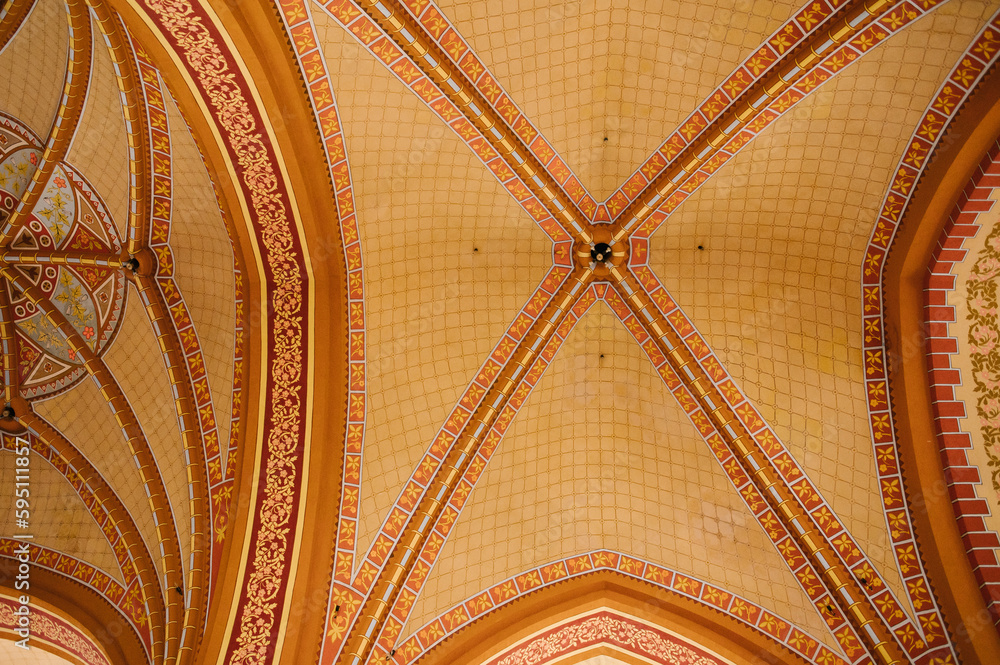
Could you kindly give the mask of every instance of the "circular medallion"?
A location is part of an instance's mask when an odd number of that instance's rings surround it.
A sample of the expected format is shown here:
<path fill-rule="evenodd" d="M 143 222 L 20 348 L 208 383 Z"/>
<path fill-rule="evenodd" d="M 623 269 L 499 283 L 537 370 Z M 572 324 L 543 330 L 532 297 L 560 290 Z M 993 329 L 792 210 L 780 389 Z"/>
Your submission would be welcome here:
<path fill-rule="evenodd" d="M 82 252 L 121 255 L 122 242 L 108 212 L 93 187 L 67 164 L 61 163 L 55 167 L 32 211 L 26 217 L 6 251 L 27 254 L 53 252 Z M 121 319 L 126 293 L 125 279 L 121 270 L 91 265 L 64 265 L 11 261 L 6 264 L 19 274 L 21 286 L 28 285 L 59 311 L 95 354 L 101 355 L 115 339 Z M 68 389 L 87 373 L 82 360 L 38 304 L 6 279 L 3 285 L 10 301 L 18 339 L 21 395 L 29 399 L 51 396 Z M 13 199 L 12 211 L 30 182 L 41 151 L 41 144 L 24 125 L 7 116 L 0 115 L 0 206 Z"/>

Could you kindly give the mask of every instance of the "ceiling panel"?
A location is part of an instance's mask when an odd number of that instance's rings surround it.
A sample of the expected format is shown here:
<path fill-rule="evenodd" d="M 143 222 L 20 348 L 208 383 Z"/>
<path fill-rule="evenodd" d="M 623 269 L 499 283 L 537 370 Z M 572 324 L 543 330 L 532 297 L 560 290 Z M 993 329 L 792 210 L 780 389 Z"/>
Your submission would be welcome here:
<path fill-rule="evenodd" d="M 701 437 L 631 335 L 602 301 L 580 320 L 525 403 L 469 499 L 426 582 L 402 634 L 410 634 L 452 606 L 512 576 L 553 560 L 601 549 L 615 550 L 690 574 L 764 606 L 831 645 L 835 644 L 823 621 Z"/>

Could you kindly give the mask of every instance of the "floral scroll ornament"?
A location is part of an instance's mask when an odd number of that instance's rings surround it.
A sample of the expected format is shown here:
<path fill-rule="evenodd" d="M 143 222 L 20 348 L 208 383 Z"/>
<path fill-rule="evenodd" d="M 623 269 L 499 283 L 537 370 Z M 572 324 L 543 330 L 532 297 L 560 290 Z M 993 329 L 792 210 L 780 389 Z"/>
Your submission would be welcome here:
<path fill-rule="evenodd" d="M 1000 343 L 1000 323 L 998 319 L 997 289 L 1000 272 L 1000 225 L 996 225 L 990 232 L 967 281 L 967 297 L 970 356 L 977 399 L 977 410 L 991 477 L 994 499 L 1000 504 Z"/>

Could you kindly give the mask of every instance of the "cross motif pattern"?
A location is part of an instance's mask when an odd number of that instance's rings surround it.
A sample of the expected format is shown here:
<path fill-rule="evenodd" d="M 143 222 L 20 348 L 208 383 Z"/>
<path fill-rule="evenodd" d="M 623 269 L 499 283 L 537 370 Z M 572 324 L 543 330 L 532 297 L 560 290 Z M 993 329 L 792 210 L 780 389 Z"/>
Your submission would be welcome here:
<path fill-rule="evenodd" d="M 356 663 L 392 655 L 407 613 L 475 483 L 521 404 L 597 286 L 640 344 L 699 429 L 837 637 L 851 661 L 869 655 L 880 663 L 901 662 L 942 646 L 942 639 L 899 613 L 881 611 L 892 595 L 833 513 L 647 266 L 647 239 L 674 209 L 770 122 L 853 61 L 937 3 L 809 3 L 743 64 L 606 202 L 598 204 L 500 87 L 440 11 L 427 0 L 406 2 L 332 0 L 325 7 L 463 138 L 555 243 L 553 269 L 499 343 L 421 461 L 354 577 L 352 573 L 353 536 L 340 540 L 329 633 L 322 660 Z M 612 247 L 609 262 L 596 261 L 589 250 L 602 243 Z"/>

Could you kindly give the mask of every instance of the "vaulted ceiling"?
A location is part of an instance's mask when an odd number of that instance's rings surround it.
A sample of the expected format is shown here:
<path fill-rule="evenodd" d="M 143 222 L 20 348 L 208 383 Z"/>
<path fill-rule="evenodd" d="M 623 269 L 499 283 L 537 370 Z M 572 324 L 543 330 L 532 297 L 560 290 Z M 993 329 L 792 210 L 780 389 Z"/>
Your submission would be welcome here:
<path fill-rule="evenodd" d="M 9 0 L 0 7 L 0 324 L 4 387 L 0 492 L 0 637 L 16 639 L 18 552 L 29 541 L 34 653 L 0 640 L 5 660 L 16 663 L 587 663 L 991 663 L 1000 649 L 998 422 L 995 186 L 1000 186 L 1000 2 L 993 0 L 815 0 L 796 2 L 345 0 L 263 3 L 172 0 Z M 15 514 L 15 473 L 29 448 L 30 519 Z"/>

